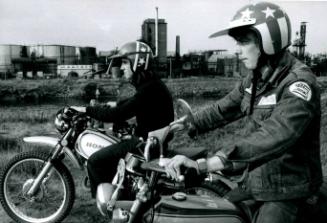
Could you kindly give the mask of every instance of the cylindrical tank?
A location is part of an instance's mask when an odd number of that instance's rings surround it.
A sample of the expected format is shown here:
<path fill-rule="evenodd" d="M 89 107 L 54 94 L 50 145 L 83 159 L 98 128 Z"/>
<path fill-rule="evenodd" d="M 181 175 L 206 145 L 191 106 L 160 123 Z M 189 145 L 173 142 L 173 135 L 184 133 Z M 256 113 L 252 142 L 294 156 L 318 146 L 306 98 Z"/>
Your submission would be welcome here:
<path fill-rule="evenodd" d="M 57 64 L 61 64 L 63 63 L 63 59 L 62 59 L 61 55 L 63 55 L 63 47 L 59 45 L 45 45 L 43 46 L 42 46 L 44 50 L 44 57 L 47 58 L 57 59 Z"/>
<path fill-rule="evenodd" d="M 57 60 L 57 64 L 75 64 L 77 59 L 76 49 L 77 48 L 73 46 L 53 45 L 36 45 L 34 46 L 30 46 L 28 52 L 29 50 L 29 56 L 30 56 L 34 54 L 35 57 L 42 57 L 50 59 L 55 59 Z"/>
<path fill-rule="evenodd" d="M 0 72 L 6 72 L 8 71 L 13 72 L 12 59 L 15 58 L 20 58 L 21 56 L 23 46 L 21 45 L 11 45 L 3 44 L 5 45 L 0 45 Z"/>
<path fill-rule="evenodd" d="M 92 64 L 96 62 L 97 55 L 96 54 L 96 48 L 92 47 L 81 47 L 79 48 L 80 58 L 80 64 Z"/>
<path fill-rule="evenodd" d="M 43 45 L 30 45 L 32 46 L 28 46 L 27 49 L 28 53 L 28 57 L 43 57 L 44 55 L 44 50 Z"/>
<path fill-rule="evenodd" d="M 76 47 L 72 46 L 62 46 L 63 48 L 63 54 L 61 54 L 61 56 L 63 59 L 63 64 L 76 64 L 77 55 L 76 54 Z"/>

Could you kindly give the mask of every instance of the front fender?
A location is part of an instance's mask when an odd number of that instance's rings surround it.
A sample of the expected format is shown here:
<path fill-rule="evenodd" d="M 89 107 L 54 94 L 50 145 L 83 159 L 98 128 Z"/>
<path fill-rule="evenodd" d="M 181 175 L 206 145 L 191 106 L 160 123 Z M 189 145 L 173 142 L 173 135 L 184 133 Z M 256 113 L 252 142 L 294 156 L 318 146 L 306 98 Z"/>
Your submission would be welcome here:
<path fill-rule="evenodd" d="M 30 137 L 24 137 L 23 140 L 24 142 L 43 145 L 48 145 L 53 147 L 57 145 L 60 139 L 58 138 L 47 136 L 34 136 Z"/>
<path fill-rule="evenodd" d="M 45 136 L 34 136 L 30 137 L 24 137 L 23 140 L 24 142 L 33 144 L 46 145 L 50 146 L 53 148 L 57 145 L 60 139 L 55 137 Z M 84 168 L 77 159 L 70 149 L 66 147 L 64 147 L 64 153 L 65 153 L 77 168 L 83 169 Z"/>

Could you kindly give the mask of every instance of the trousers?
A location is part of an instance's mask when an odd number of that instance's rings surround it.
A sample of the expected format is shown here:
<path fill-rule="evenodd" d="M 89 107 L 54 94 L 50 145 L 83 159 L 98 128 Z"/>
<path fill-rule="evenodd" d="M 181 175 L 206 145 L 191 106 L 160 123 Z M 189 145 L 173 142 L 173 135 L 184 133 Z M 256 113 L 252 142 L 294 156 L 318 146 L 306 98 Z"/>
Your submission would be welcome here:
<path fill-rule="evenodd" d="M 102 183 L 111 183 L 116 173 L 119 160 L 123 157 L 123 160 L 128 152 L 140 154 L 139 150 L 136 146 L 141 142 L 137 137 L 133 138 L 126 140 L 120 142 L 101 149 L 90 156 L 87 163 L 87 168 L 90 184 L 92 197 L 95 198 L 96 194 L 97 186 Z"/>

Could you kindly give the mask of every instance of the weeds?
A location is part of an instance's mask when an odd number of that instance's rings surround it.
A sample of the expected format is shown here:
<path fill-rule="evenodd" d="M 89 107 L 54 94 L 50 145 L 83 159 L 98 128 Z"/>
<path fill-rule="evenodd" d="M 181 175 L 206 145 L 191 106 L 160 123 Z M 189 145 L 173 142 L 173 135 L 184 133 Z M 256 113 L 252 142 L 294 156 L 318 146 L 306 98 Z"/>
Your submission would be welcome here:
<path fill-rule="evenodd" d="M 0 113 L 0 123 L 8 123 L 23 122 L 28 124 L 41 123 L 45 123 L 53 120 L 54 118 L 54 114 L 50 111 L 42 109 L 29 109 L 25 107 L 16 107 L 14 108 L 10 108 L 5 110 Z"/>

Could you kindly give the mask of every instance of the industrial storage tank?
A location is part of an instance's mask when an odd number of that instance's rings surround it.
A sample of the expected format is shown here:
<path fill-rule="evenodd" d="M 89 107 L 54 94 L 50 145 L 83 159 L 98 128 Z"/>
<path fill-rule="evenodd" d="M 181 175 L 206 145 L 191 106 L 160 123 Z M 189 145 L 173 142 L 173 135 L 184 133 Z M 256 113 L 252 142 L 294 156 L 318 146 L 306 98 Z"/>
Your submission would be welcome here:
<path fill-rule="evenodd" d="M 3 73 L 8 71 L 10 72 L 14 72 L 13 64 L 12 63 L 12 59 L 16 58 L 20 58 L 22 55 L 22 50 L 24 46 L 20 45 L 1 44 L 0 47 L 0 72 Z"/>
<path fill-rule="evenodd" d="M 28 57 L 30 58 L 33 57 L 40 58 L 38 57 L 43 57 L 43 46 L 41 45 L 30 45 L 32 46 L 27 46 Z"/>
<path fill-rule="evenodd" d="M 72 46 L 62 46 L 63 48 L 62 52 L 64 53 L 60 55 L 63 60 L 62 60 L 61 64 L 76 64 L 77 60 L 76 49 L 76 47 Z"/>
<path fill-rule="evenodd" d="M 97 59 L 96 48 L 94 47 L 79 47 L 78 53 L 79 55 L 79 63 L 82 64 L 91 64 L 95 63 Z"/>
<path fill-rule="evenodd" d="M 30 46 L 29 49 L 29 56 L 34 55 L 38 58 L 40 57 L 45 58 L 51 59 L 55 59 L 57 60 L 57 64 L 75 64 L 77 59 L 76 51 L 76 47 L 72 46 L 56 45 L 38 45 L 34 46 Z"/>

